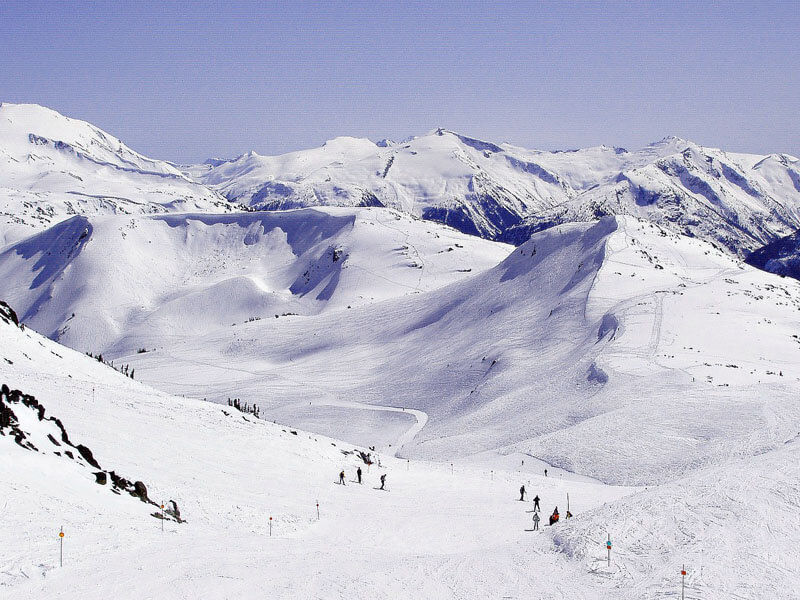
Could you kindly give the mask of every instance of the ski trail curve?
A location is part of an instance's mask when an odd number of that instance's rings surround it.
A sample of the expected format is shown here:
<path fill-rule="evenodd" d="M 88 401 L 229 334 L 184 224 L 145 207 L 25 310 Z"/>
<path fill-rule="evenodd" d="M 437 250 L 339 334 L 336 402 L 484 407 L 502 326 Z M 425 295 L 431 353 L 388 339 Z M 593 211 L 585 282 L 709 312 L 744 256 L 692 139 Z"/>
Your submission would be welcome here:
<path fill-rule="evenodd" d="M 334 406 L 347 408 L 378 411 L 395 412 L 413 415 L 417 422 L 413 425 L 391 445 L 381 449 L 381 453 L 396 457 L 403 446 L 413 440 L 426 424 L 428 420 L 428 415 L 424 411 L 408 408 L 382 405 L 366 404 L 350 401 L 334 399 L 318 401 L 314 404 L 319 405 Z"/>

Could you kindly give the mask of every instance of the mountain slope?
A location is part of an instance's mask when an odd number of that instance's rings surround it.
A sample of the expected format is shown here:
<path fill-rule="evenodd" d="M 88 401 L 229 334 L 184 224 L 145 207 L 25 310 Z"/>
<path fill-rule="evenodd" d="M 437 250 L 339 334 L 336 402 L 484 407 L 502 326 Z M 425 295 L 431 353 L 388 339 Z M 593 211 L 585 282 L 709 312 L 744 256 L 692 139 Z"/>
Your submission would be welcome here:
<path fill-rule="evenodd" d="M 788 276 L 800 280 L 800 230 L 767 244 L 751 253 L 747 258 L 747 263 L 764 270 L 783 276 Z"/>
<path fill-rule="evenodd" d="M 0 276 L 11 304 L 17 307 L 22 321 L 49 336 L 79 350 L 107 353 L 118 340 L 123 339 L 116 352 L 158 347 L 166 341 L 185 339 L 250 319 L 285 317 L 346 309 L 400 295 L 422 293 L 495 265 L 511 251 L 509 246 L 484 240 L 387 210 L 322 208 L 293 211 L 223 215 L 195 214 L 90 217 L 76 216 L 0 251 Z"/>
<path fill-rule="evenodd" d="M 474 466 L 456 461 L 453 466 L 379 457 L 381 464 L 365 465 L 352 445 L 261 421 L 224 407 L 165 395 L 117 373 L 109 367 L 15 325 L 0 306 L 0 361 L 4 383 L 36 395 L 76 438 L 88 442 L 101 464 L 113 464 L 126 474 L 147 479 L 151 499 L 174 498 L 186 523 L 160 522 L 146 504 L 114 493 L 74 462 L 24 449 L 0 434 L 0 483 L 5 491 L 0 542 L 5 550 L 0 592 L 12 598 L 141 598 L 144 590 L 159 597 L 256 597 L 267 591 L 273 598 L 442 598 L 528 596 L 553 600 L 674 596 L 680 588 L 680 567 L 687 567 L 687 596 L 716 597 L 737 594 L 749 597 L 793 598 L 796 585 L 795 563 L 799 541 L 796 437 L 779 449 L 723 463 L 646 490 L 604 486 L 552 470 L 545 478 L 535 460 L 504 469 L 499 458 Z M 557 504 L 563 516 L 558 525 L 531 532 L 530 503 L 516 500 L 520 483 L 540 497 L 544 519 Z M 613 542 L 613 563 L 606 567 L 604 541 L 609 533 Z M 58 531 L 64 530 L 64 567 L 59 566 Z M 375 489 L 381 473 L 388 473 L 388 492 Z M 363 466 L 364 486 L 350 480 L 358 465 Z M 332 483 L 340 469 L 347 470 L 347 486 Z M 655 438 L 642 450 L 654 454 L 662 448 Z M 567 492 L 574 518 L 564 520 Z M 35 428 L 35 418 L 22 426 Z"/>
<path fill-rule="evenodd" d="M 796 433 L 800 412 L 794 400 L 800 379 L 795 356 L 800 350 L 794 331 L 800 295 L 799 284 L 751 269 L 701 241 L 675 235 L 645 222 L 622 217 L 553 228 L 537 235 L 493 269 L 442 288 L 349 311 L 292 319 L 245 323 L 182 343 L 165 344 L 163 351 L 124 357 L 135 363 L 139 376 L 172 392 L 195 393 L 221 401 L 232 395 L 260 404 L 268 417 L 367 443 L 350 425 L 363 404 L 413 408 L 427 413 L 427 425 L 402 451 L 404 455 L 443 460 L 493 450 L 528 453 L 560 467 L 618 483 L 650 484 L 670 480 L 689 469 L 777 447 Z M 660 449 L 656 454 L 641 452 L 651 442 Z"/>
<path fill-rule="evenodd" d="M 617 214 L 636 216 L 676 232 L 710 241 L 735 256 L 744 257 L 753 250 L 795 229 L 800 218 L 800 187 L 794 184 L 800 180 L 800 164 L 796 159 L 783 155 L 760 156 L 729 153 L 719 150 L 700 147 L 690 142 L 683 142 L 681 151 L 641 166 L 620 171 L 614 182 L 592 188 L 562 205 L 528 217 L 525 222 L 508 231 L 504 239 L 523 241 L 533 232 L 557 223 L 592 220 L 604 215 Z"/>
<path fill-rule="evenodd" d="M 355 446 L 256 419 L 231 408 L 168 396 L 122 376 L 107 366 L 0 318 L 0 358 L 3 383 L 36 396 L 75 438 L 87 442 L 100 464 L 111 464 L 130 477 L 147 480 L 150 499 L 175 499 L 185 523 L 161 522 L 144 502 L 110 492 L 110 483 L 98 485 L 93 475 L 70 460 L 24 449 L 0 433 L 0 483 L 5 491 L 0 539 L 4 549 L 0 594 L 28 598 L 140 598 L 144 595 L 199 598 L 256 597 L 268 590 L 270 597 L 383 598 L 457 598 L 469 595 L 490 596 L 498 590 L 546 590 L 549 598 L 574 598 L 574 577 L 581 574 L 555 554 L 544 536 L 533 541 L 524 530 L 528 520 L 515 496 L 522 475 L 497 469 L 490 481 L 488 470 L 459 465 L 452 473 L 439 465 L 401 461 L 388 456 L 369 455 L 380 463 L 366 465 Z M 575 515 L 635 491 L 565 478 L 546 479 L 526 473 L 546 498 L 542 507 L 549 511 L 562 497 L 567 484 L 576 496 Z M 59 566 L 58 531 L 64 531 L 64 567 Z M 377 490 L 379 474 L 388 474 L 388 491 Z M 333 483 L 342 468 L 348 473 L 344 487 Z M 352 482 L 357 466 L 362 466 L 364 485 Z M 27 430 L 38 426 L 35 418 L 22 424 Z M 454 489 L 459 489 L 459 503 L 449 501 Z M 595 584 L 583 576 L 587 595 Z M 530 577 L 535 565 L 551 565 Z"/>
<path fill-rule="evenodd" d="M 490 238 L 497 237 L 504 228 L 519 222 L 522 215 L 568 198 L 572 192 L 567 184 L 533 163 L 528 163 L 496 146 L 440 129 L 431 134 L 413 139 L 407 143 L 379 146 L 365 139 L 335 138 L 320 148 L 274 157 L 266 157 L 251 153 L 212 168 L 200 179 L 235 201 L 270 210 L 318 205 L 385 206 L 450 225 L 468 233 Z"/>
<path fill-rule="evenodd" d="M 145 157 L 127 147 L 118 139 L 86 122 L 69 118 L 42 106 L 1 103 L 0 108 L 0 200 L 2 223 L 0 242 L 15 240 L 74 214 L 159 213 L 193 210 L 208 212 L 228 212 L 231 206 L 220 195 L 190 180 L 171 164 Z"/>

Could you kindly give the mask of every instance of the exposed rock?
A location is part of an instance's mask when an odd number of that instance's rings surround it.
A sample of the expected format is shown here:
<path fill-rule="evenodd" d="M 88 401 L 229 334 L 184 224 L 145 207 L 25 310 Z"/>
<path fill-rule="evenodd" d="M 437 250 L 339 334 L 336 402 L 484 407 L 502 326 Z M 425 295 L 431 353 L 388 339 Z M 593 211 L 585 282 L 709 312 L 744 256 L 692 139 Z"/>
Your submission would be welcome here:
<path fill-rule="evenodd" d="M 148 494 L 147 489 L 145 485 L 142 481 L 136 481 L 134 484 L 134 489 L 131 493 L 135 496 L 139 498 L 143 502 L 149 502 Z"/>
<path fill-rule="evenodd" d="M 100 469 L 100 465 L 96 462 L 90 449 L 84 445 L 78 444 L 76 448 L 80 453 L 83 458 L 92 466 L 95 468 Z"/>
<path fill-rule="evenodd" d="M 0 301 L 0 319 L 8 323 L 12 323 L 17 326 L 19 326 L 18 318 L 15 312 L 6 302 Z"/>
<path fill-rule="evenodd" d="M 170 507 L 166 509 L 166 513 L 172 516 L 179 522 L 183 522 L 181 518 L 181 514 L 177 504 L 174 500 L 170 500 L 169 503 Z"/>

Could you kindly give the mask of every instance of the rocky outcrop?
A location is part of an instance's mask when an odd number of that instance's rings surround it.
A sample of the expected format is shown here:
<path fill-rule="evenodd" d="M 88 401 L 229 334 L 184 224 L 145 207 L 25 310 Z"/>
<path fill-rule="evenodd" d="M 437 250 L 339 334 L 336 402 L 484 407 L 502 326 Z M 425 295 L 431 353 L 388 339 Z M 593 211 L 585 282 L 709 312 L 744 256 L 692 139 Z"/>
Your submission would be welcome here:
<path fill-rule="evenodd" d="M 102 468 L 89 447 L 82 444 L 75 444 L 71 441 L 66 429 L 61 420 L 55 417 L 46 415 L 46 408 L 33 396 L 10 388 L 4 383 L 0 388 L 0 436 L 12 438 L 17 445 L 26 450 L 43 454 L 49 452 L 57 456 L 69 459 L 84 467 L 96 469 L 93 473 L 97 484 L 105 486 L 111 480 L 111 492 L 118 494 L 126 493 L 147 504 L 159 506 L 149 498 L 146 483 L 137 480 L 133 482 L 112 470 L 108 471 Z M 20 409 L 34 411 L 37 423 L 41 423 L 41 431 L 29 426 L 24 430 L 17 413 Z M 180 523 L 184 522 L 174 501 L 170 501 L 172 507 L 161 518 L 166 518 Z M 12 320 L 13 311 L 4 304 L 0 307 L 0 318 Z M 32 441 L 33 437 L 37 440 L 36 444 Z"/>

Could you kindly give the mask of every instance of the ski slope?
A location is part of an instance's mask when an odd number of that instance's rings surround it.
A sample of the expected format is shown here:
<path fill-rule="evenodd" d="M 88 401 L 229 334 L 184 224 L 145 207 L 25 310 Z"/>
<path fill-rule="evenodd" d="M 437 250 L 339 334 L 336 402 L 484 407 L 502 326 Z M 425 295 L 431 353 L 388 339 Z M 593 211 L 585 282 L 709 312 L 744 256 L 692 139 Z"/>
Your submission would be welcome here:
<path fill-rule="evenodd" d="M 135 364 L 138 377 L 168 391 L 223 402 L 230 396 L 260 405 L 269 418 L 368 445 L 384 445 L 379 426 L 366 439 L 358 424 L 362 410 L 320 406 L 342 401 L 416 409 L 427 413 L 428 422 L 419 434 L 402 448 L 401 456 L 449 461 L 491 450 L 525 453 L 571 471 L 619 484 L 652 484 L 672 480 L 694 469 L 777 448 L 794 435 L 800 414 L 794 400 L 800 379 L 795 356 L 800 349 L 794 333 L 799 297 L 797 284 L 753 269 L 699 240 L 677 236 L 648 223 L 629 218 L 608 218 L 596 224 L 563 226 L 536 235 L 493 269 L 423 294 L 400 297 L 357 309 L 303 317 L 242 323 L 183 343 L 167 344 L 148 353 L 122 355 L 118 359 Z M 642 452 L 652 444 L 659 452 Z"/>
<path fill-rule="evenodd" d="M 147 482 L 150 498 L 176 500 L 186 523 L 167 522 L 162 534 L 161 524 L 137 498 L 115 495 L 72 461 L 19 448 L 6 436 L 0 436 L 0 477 L 8 493 L 4 508 L 3 547 L 7 549 L 0 581 L 0 592 L 29 598 L 60 597 L 104 598 L 110 595 L 134 598 L 251 596 L 269 590 L 270 597 L 457 597 L 465 593 L 492 595 L 497 588 L 533 590 L 544 584 L 563 590 L 568 563 L 554 554 L 545 536 L 533 541 L 525 529 L 530 505 L 515 501 L 519 485 L 529 480 L 541 493 L 545 510 L 572 491 L 575 514 L 632 492 L 628 489 L 525 473 L 490 473 L 488 469 L 410 462 L 381 454 L 380 465 L 364 466 L 365 485 L 352 483 L 358 460 L 351 445 L 251 418 L 226 407 L 168 396 L 124 377 L 107 366 L 8 323 L 0 325 L 4 381 L 35 396 L 51 414 L 58 415 L 71 436 L 90 445 L 97 460 Z M 538 579 L 528 581 L 527 570 L 548 554 L 559 571 L 542 570 Z M 65 527 L 64 568 L 58 565 L 57 531 Z M 379 473 L 388 473 L 388 491 L 375 490 Z M 342 467 L 349 473 L 345 487 L 333 481 Z M 273 535 L 269 535 L 269 516 L 273 516 Z M 24 426 L 35 430 L 36 419 Z"/>
<path fill-rule="evenodd" d="M 115 495 L 76 462 L 19 447 L 9 436 L 0 436 L 0 479 L 5 490 L 0 593 L 3 597 L 48 598 L 206 598 L 237 597 L 399 598 L 534 597 L 547 599 L 677 597 L 681 564 L 688 566 L 688 598 L 793 598 L 797 580 L 794 568 L 800 534 L 796 436 L 779 449 L 709 467 L 661 485 L 641 489 L 610 486 L 554 470 L 545 478 L 538 462 L 508 456 L 445 464 L 378 456 L 381 465 L 364 466 L 364 485 L 352 482 L 358 459 L 353 445 L 253 418 L 223 406 L 170 396 L 125 377 L 105 365 L 0 318 L 0 353 L 3 381 L 34 396 L 60 419 L 73 440 L 89 445 L 98 461 L 147 482 L 151 499 L 177 501 L 185 524 L 154 519 L 151 508 L 129 495 Z M 531 532 L 531 503 L 517 501 L 521 484 L 542 498 L 542 531 Z M 564 517 L 567 492 L 574 518 L 546 528 L 546 518 L 556 504 Z M 604 563 L 606 531 L 615 545 L 611 567 Z M 58 530 L 64 528 L 64 567 L 59 566 Z M 333 483 L 341 468 L 348 474 L 345 487 Z M 376 490 L 380 473 L 387 473 L 387 491 Z M 28 419 L 23 425 L 34 436 L 40 422 Z"/>

